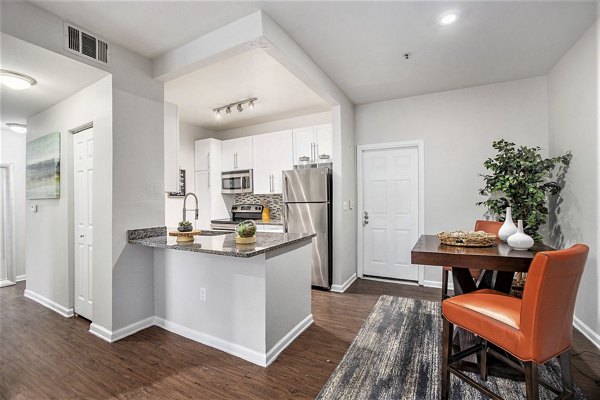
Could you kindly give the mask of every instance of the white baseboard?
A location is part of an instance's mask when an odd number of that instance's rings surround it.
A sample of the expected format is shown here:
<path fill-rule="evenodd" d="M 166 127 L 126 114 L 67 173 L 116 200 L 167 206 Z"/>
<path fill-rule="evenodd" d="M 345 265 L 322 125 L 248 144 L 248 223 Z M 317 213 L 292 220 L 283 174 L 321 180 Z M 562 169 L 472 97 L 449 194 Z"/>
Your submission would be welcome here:
<path fill-rule="evenodd" d="M 17 283 L 9 280 L 0 280 L 0 287 L 4 287 L 11 286 L 16 284 Z"/>
<path fill-rule="evenodd" d="M 341 285 L 332 285 L 331 287 L 331 291 L 334 292 L 342 293 L 346 291 L 354 282 L 357 278 L 357 274 L 355 272 L 352 276 Z"/>
<path fill-rule="evenodd" d="M 16 276 L 16 282 L 18 282 L 25 281 L 26 279 L 26 275 L 24 274 L 25 275 L 20 275 Z"/>
<path fill-rule="evenodd" d="M 401 280 L 388 278 L 384 278 L 369 276 L 364 276 L 364 275 L 359 279 L 374 281 L 388 283 L 405 285 L 414 286 L 419 286 L 418 282 L 405 280 Z"/>
<path fill-rule="evenodd" d="M 574 316 L 573 324 L 575 328 L 587 338 L 593 344 L 600 350 L 600 335 L 595 332 L 582 321 L 578 317 Z"/>
<path fill-rule="evenodd" d="M 314 320 L 312 314 L 310 314 L 298 324 L 282 338 L 279 342 L 275 344 L 271 350 L 269 350 L 266 356 L 266 365 L 264 366 L 269 366 L 278 356 L 282 351 L 286 348 L 299 336 L 309 327 L 313 324 Z"/>
<path fill-rule="evenodd" d="M 127 326 L 116 330 L 115 331 L 111 331 L 97 324 L 91 323 L 89 332 L 102 339 L 110 343 L 112 343 L 131 335 L 137 332 L 152 326 L 155 324 L 155 318 L 156 317 L 152 316 L 145 319 L 138 321 Z"/>
<path fill-rule="evenodd" d="M 173 322 L 164 319 L 156 316 L 155 321 L 155 325 L 164 329 L 200 343 L 217 349 L 233 355 L 240 358 L 263 367 L 267 366 L 266 358 L 266 354 L 260 352 L 241 345 L 237 344 L 203 333 Z"/>
<path fill-rule="evenodd" d="M 34 301 L 56 312 L 64 317 L 70 318 L 74 316 L 74 312 L 73 308 L 67 308 L 53 301 L 30 290 L 26 289 L 24 292 L 25 297 Z"/>
<path fill-rule="evenodd" d="M 423 285 L 423 286 L 428 287 L 436 288 L 440 288 L 443 286 L 442 285 L 441 281 L 424 280 Z M 448 290 L 454 290 L 453 283 L 451 280 L 452 279 L 449 279 L 448 288 Z"/>

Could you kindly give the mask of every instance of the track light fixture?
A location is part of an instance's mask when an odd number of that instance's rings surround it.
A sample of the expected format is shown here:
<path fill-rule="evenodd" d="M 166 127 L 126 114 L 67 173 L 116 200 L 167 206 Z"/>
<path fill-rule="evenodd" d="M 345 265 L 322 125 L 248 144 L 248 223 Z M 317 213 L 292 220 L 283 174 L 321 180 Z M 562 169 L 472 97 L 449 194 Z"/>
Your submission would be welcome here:
<path fill-rule="evenodd" d="M 253 111 L 254 107 L 254 102 L 258 100 L 258 99 L 254 97 L 222 106 L 214 109 L 213 110 L 217 119 L 221 118 L 221 111 L 224 110 L 226 114 L 232 114 L 232 108 L 236 108 L 238 112 L 242 112 L 244 110 L 243 105 L 248 103 L 248 108 Z"/>

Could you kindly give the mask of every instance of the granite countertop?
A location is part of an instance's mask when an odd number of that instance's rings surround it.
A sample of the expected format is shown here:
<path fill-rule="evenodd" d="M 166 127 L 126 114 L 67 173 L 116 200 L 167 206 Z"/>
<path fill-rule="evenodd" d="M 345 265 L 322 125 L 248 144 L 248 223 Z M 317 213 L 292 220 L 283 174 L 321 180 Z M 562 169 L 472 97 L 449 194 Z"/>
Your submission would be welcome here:
<path fill-rule="evenodd" d="M 218 231 L 204 231 L 203 236 L 195 236 L 194 242 L 176 243 L 176 237 L 167 236 L 167 232 L 166 227 L 149 228 L 132 230 L 128 230 L 128 237 L 129 243 L 149 247 L 171 249 L 218 255 L 248 258 L 297 243 L 310 240 L 317 234 L 306 233 L 300 234 L 268 232 L 259 232 L 256 234 L 257 242 L 253 244 L 241 245 L 235 243 L 235 233 L 225 233 Z"/>

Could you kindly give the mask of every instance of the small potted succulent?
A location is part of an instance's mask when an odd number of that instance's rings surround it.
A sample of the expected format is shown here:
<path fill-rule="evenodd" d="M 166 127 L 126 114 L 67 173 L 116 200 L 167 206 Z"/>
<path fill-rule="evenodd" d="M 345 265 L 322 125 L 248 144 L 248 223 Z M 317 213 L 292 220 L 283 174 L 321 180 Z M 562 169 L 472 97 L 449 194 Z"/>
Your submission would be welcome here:
<path fill-rule="evenodd" d="M 192 223 L 189 221 L 180 221 L 177 230 L 180 232 L 191 232 L 193 229 Z"/>
<path fill-rule="evenodd" d="M 236 239 L 236 243 L 241 244 L 251 244 L 256 242 L 256 235 L 255 237 L 256 229 L 256 224 L 251 220 L 247 220 L 242 222 L 236 226 L 235 230 L 237 234 Z"/>

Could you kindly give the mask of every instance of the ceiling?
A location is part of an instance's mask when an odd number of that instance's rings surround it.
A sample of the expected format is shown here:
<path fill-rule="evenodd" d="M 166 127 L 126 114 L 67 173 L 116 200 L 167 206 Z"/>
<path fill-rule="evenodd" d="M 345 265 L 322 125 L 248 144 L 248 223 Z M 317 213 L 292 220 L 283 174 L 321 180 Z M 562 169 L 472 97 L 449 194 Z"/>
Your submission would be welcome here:
<path fill-rule="evenodd" d="M 39 47 L 5 34 L 1 34 L 0 68 L 19 72 L 30 76 L 37 80 L 37 84 L 26 90 L 14 90 L 0 85 L 0 120 L 3 124 L 8 122 L 25 123 L 28 118 L 65 99 L 109 74 L 108 73 Z"/>
<path fill-rule="evenodd" d="M 185 122 L 215 130 L 221 130 L 234 128 L 319 112 L 328 111 L 332 108 L 320 97 L 267 53 L 259 49 L 255 49 L 195 71 L 166 83 L 165 88 L 165 100 L 179 105 L 179 118 Z M 253 110 L 246 108 L 241 113 L 234 109 L 228 116 L 223 111 L 220 119 L 216 118 L 212 109 L 253 97 L 259 98 Z"/>
<path fill-rule="evenodd" d="M 37 1 L 33 3 L 151 59 L 261 8 L 286 31 L 350 98 L 356 104 L 360 104 L 427 93 L 544 75 L 598 17 L 595 2 L 549 1 L 520 2 L 514 1 L 412 2 L 338 1 L 254 2 L 203 2 L 197 1 L 109 2 Z M 453 26 L 439 27 L 435 18 L 448 9 L 460 10 L 463 15 Z M 412 53 L 408 61 L 401 55 L 406 52 Z"/>

